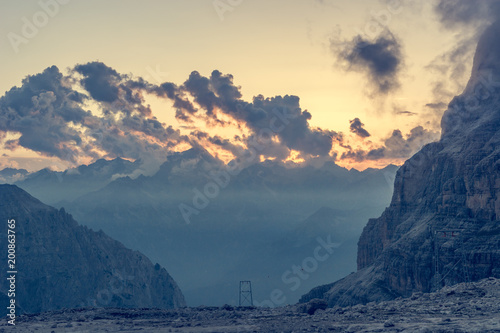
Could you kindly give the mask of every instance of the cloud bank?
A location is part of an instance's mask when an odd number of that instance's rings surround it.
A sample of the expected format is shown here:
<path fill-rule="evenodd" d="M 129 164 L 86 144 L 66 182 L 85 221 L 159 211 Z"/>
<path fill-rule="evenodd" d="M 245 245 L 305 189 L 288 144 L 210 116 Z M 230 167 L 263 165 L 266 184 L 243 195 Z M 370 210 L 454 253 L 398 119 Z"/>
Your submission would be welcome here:
<path fill-rule="evenodd" d="M 21 87 L 14 87 L 0 98 L 0 132 L 17 134 L 20 138 L 5 142 L 3 147 L 12 150 L 20 146 L 46 156 L 55 157 L 74 163 L 87 159 L 93 160 L 104 157 L 109 158 L 121 157 L 135 159 L 155 158 L 165 160 L 165 147 L 174 146 L 183 140 L 177 130 L 163 125 L 152 115 L 151 111 L 139 94 L 133 92 L 125 85 L 127 78 L 119 75 L 115 71 L 101 63 L 91 63 L 77 66 L 74 71 L 84 76 L 80 81 L 89 95 L 78 91 L 71 76 L 64 76 L 55 65 L 46 69 L 42 73 L 28 76 L 22 82 Z M 96 103 L 103 115 L 97 115 L 88 110 L 87 105 L 91 102 Z"/>
<path fill-rule="evenodd" d="M 405 137 L 400 130 L 394 130 L 390 136 L 384 140 L 383 146 L 369 150 L 357 149 L 352 149 L 348 146 L 349 150 L 341 155 L 339 159 L 349 159 L 358 162 L 362 162 L 368 160 L 393 159 L 405 159 L 411 156 L 417 152 L 426 144 L 438 140 L 440 136 L 439 132 L 424 129 L 421 125 L 412 129 Z"/>
<path fill-rule="evenodd" d="M 156 85 L 141 78 L 123 74 L 100 62 L 90 62 L 76 65 L 64 75 L 55 65 L 38 74 L 26 76 L 20 87 L 14 87 L 0 98 L 0 143 L 4 149 L 13 151 L 22 147 L 48 157 L 55 157 L 75 164 L 94 161 L 99 158 L 114 158 L 119 157 L 142 161 L 144 174 L 153 173 L 173 152 L 194 147 L 211 147 L 217 154 L 228 155 L 238 158 L 248 155 L 251 150 L 257 153 L 254 164 L 265 158 L 288 164 L 291 157 L 310 163 L 343 159 L 372 160 L 393 157 L 407 158 L 421 142 L 429 139 L 429 133 L 422 128 L 415 128 L 406 139 L 397 131 L 385 141 L 385 145 L 366 152 L 352 149 L 348 140 L 362 141 L 371 136 L 358 117 L 350 121 L 350 136 L 340 132 L 311 126 L 312 113 L 301 108 L 299 97 L 291 95 L 268 97 L 257 95 L 250 102 L 242 99 L 241 88 L 234 84 L 234 76 L 215 70 L 207 77 L 194 70 L 182 85 L 169 82 Z M 171 104 L 178 124 L 166 124 L 159 121 L 146 101 L 148 95 L 155 96 Z M 228 127 L 239 133 L 231 137 L 215 134 Z M 347 150 L 340 158 L 339 150 Z M 380 66 L 375 60 L 370 66 Z"/>

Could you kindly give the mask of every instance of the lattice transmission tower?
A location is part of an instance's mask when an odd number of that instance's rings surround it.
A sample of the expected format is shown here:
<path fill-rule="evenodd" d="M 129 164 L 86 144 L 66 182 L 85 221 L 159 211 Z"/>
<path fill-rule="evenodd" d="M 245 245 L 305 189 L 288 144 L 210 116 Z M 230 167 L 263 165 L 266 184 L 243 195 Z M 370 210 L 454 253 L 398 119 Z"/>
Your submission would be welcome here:
<path fill-rule="evenodd" d="M 253 306 L 253 299 L 252 292 L 251 281 L 240 281 L 239 290 L 239 306 Z"/>

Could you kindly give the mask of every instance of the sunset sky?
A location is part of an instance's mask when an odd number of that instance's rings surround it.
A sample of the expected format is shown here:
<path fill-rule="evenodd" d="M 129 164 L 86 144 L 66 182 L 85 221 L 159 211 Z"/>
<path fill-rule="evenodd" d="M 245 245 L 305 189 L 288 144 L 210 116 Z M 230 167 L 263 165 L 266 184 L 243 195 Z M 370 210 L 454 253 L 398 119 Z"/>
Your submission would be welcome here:
<path fill-rule="evenodd" d="M 484 22 L 456 22 L 446 16 L 449 1 L 400 0 L 242 0 L 160 0 L 138 1 L 127 0 L 17 1 L 0 1 L 0 51 L 1 65 L 0 95 L 0 168 L 9 166 L 35 170 L 45 167 L 60 169 L 97 159 L 119 157 L 156 161 L 155 166 L 171 152 L 200 145 L 227 162 L 249 147 L 248 142 L 265 128 L 274 107 L 300 107 L 292 128 L 275 134 L 259 158 L 308 163 L 330 159 L 347 168 L 383 167 L 390 163 L 400 164 L 424 144 L 439 139 L 439 120 L 451 98 L 462 90 L 468 79 L 477 34 Z M 70 90 L 51 93 L 31 89 L 34 79 L 17 95 L 8 92 L 13 86 L 21 87 L 23 78 L 41 73 L 55 65 L 64 77 L 57 83 Z M 200 89 L 204 81 L 217 98 L 212 111 Z M 102 95 L 103 83 L 118 91 L 116 98 Z M 197 111 L 179 108 L 173 95 L 192 105 Z M 266 99 L 286 95 L 297 96 L 301 102 Z M 70 117 L 65 107 L 91 113 Z M 128 88 L 140 103 L 133 102 L 124 95 Z M 78 101 L 71 98 L 76 91 L 86 97 Z M 217 85 L 231 82 L 232 91 Z M 258 94 L 263 96 L 262 103 L 252 101 Z M 252 116 L 246 115 L 249 109 L 256 111 Z M 24 105 L 19 99 L 29 100 Z"/>

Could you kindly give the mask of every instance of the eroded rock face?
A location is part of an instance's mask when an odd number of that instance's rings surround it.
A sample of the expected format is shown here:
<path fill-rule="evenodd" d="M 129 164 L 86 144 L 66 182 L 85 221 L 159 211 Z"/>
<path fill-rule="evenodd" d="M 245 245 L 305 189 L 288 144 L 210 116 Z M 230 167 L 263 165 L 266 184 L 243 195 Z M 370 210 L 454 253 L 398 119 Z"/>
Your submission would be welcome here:
<path fill-rule="evenodd" d="M 467 280 L 478 280 L 489 276 L 500 277 L 500 65 L 500 49 L 494 39 L 500 34 L 500 24 L 496 23 L 485 32 L 478 45 L 471 79 L 464 93 L 452 101 L 442 120 L 442 139 L 438 142 L 429 144 L 404 164 L 397 173 L 392 201 L 381 217 L 369 221 L 358 242 L 358 271 L 326 288 L 318 288 L 303 297 L 302 302 L 321 294 L 331 305 L 347 305 L 392 299 L 398 296 L 409 296 L 414 291 L 428 291 Z M 457 230 L 451 233 L 444 230 Z"/>
<path fill-rule="evenodd" d="M 64 209 L 58 210 L 45 205 L 16 186 L 8 185 L 0 185 L 0 214 L 2 225 L 0 240 L 0 249 L 7 251 L 7 219 L 16 219 L 16 268 L 18 272 L 16 282 L 16 305 L 28 314 L 58 309 L 93 306 L 110 307 L 155 307 L 164 309 L 185 306 L 184 298 L 176 283 L 163 267 L 152 264 L 147 257 L 136 251 L 130 250 L 101 232 L 95 232 L 79 225 Z M 0 286 L 0 292 L 5 293 L 9 289 L 4 278 Z M 1 266 L 7 270 L 5 259 Z"/>

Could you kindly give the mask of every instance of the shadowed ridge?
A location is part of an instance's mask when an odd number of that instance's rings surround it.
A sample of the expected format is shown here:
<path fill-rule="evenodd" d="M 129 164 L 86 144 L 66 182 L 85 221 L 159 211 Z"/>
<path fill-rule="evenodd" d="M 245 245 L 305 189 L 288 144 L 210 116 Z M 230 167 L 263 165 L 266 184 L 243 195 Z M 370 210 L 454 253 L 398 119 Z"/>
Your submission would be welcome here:
<path fill-rule="evenodd" d="M 112 239 L 102 232 L 95 232 L 78 224 L 64 209 L 58 210 L 44 204 L 16 186 L 10 185 L 0 185 L 0 220 L 16 219 L 16 269 L 18 273 L 16 281 L 16 304 L 29 313 L 33 313 L 65 308 L 85 307 L 90 306 L 135 308 L 140 307 L 172 308 L 185 306 L 184 298 L 177 285 L 164 268 L 152 264 L 150 260 L 141 253 L 127 249 L 119 242 Z M 0 248 L 7 249 L 7 236 L 0 237 Z M 0 285 L 0 292 L 4 293 L 9 289 L 5 278 Z"/>

